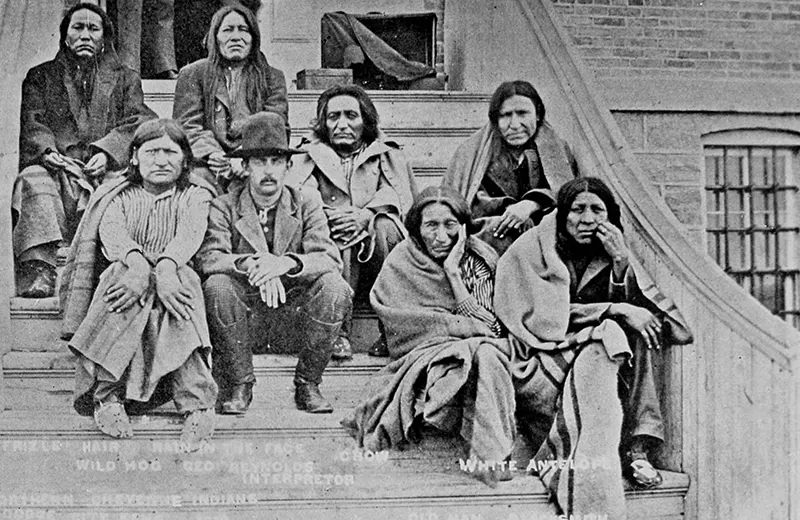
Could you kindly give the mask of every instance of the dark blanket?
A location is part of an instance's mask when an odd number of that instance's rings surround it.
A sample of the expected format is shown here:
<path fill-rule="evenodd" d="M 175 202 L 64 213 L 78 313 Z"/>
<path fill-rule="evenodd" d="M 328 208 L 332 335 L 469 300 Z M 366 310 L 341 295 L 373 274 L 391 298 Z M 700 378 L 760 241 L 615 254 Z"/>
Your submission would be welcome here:
<path fill-rule="evenodd" d="M 354 416 L 344 423 L 353 428 L 360 445 L 376 451 L 415 440 L 414 429 L 424 423 L 446 431 L 457 432 L 470 447 L 470 455 L 486 461 L 501 461 L 510 455 L 514 431 L 514 390 L 508 368 L 508 340 L 495 338 L 487 325 L 475 319 L 454 314 L 456 303 L 443 269 L 415 245 L 413 241 L 407 239 L 395 248 L 387 259 L 371 293 L 371 302 L 384 326 L 393 361 L 370 380 L 366 393 L 369 397 L 358 406 Z M 483 258 L 493 270 L 497 255 L 484 243 L 471 238 L 468 247 Z"/>
<path fill-rule="evenodd" d="M 422 78 L 435 75 L 435 69 L 419 62 L 408 60 L 360 22 L 352 15 L 342 12 L 324 13 L 321 21 L 322 27 L 323 51 L 326 55 L 326 63 L 337 68 L 346 68 L 341 58 L 346 48 L 351 45 L 358 45 L 369 59 L 384 73 L 395 78 L 400 81 L 411 81 Z"/>

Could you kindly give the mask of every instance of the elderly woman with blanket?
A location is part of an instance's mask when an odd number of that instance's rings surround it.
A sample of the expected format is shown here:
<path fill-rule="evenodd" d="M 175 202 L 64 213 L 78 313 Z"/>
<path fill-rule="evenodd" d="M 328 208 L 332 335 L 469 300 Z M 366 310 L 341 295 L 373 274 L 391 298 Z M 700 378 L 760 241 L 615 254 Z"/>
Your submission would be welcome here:
<path fill-rule="evenodd" d="M 130 150 L 130 166 L 125 177 L 104 183 L 95 194 L 80 225 L 66 265 L 60 294 L 65 298 L 62 336 L 70 337 L 69 346 L 77 356 L 74 406 L 81 415 L 93 415 L 97 428 L 115 439 L 133 435 L 126 408 L 144 408 L 159 405 L 171 397 L 185 420 L 181 439 L 187 451 L 198 449 L 213 431 L 217 387 L 210 372 L 210 344 L 200 278 L 188 264 L 202 242 L 206 227 L 212 187 L 192 184 L 187 166 L 192 154 L 188 139 L 177 121 L 161 119 L 144 123 L 135 132 Z M 108 266 L 97 278 L 103 263 Z"/>
<path fill-rule="evenodd" d="M 417 439 L 420 428 L 430 426 L 460 435 L 469 449 L 469 456 L 479 462 L 474 476 L 491 485 L 498 479 L 509 478 L 506 462 L 511 454 L 514 432 L 514 389 L 509 370 L 509 344 L 492 309 L 492 297 L 497 256 L 491 247 L 468 234 L 472 224 L 467 203 L 456 191 L 444 187 L 431 187 L 421 193 L 405 218 L 409 236 L 390 253 L 371 292 L 371 302 L 384 326 L 392 361 L 371 381 L 366 400 L 357 407 L 354 418 L 345 421 L 345 425 L 354 429 L 360 445 L 372 450 L 387 449 Z"/>
<path fill-rule="evenodd" d="M 626 517 L 618 449 L 624 452 L 625 473 L 638 487 L 655 487 L 662 479 L 647 459 L 647 447 L 663 441 L 663 424 L 653 377 L 650 353 L 665 343 L 689 343 L 692 337 L 676 307 L 653 286 L 644 271 L 635 266 L 627 248 L 620 223 L 620 209 L 607 186 L 598 178 L 581 178 L 564 184 L 557 195 L 557 212 L 546 215 L 539 225 L 517 239 L 498 263 L 495 302 L 496 313 L 509 331 L 513 350 L 513 369 L 517 391 L 517 421 L 536 446 L 541 445 L 534 458 L 540 477 L 565 515 L 579 517 L 595 514 L 615 519 Z"/>

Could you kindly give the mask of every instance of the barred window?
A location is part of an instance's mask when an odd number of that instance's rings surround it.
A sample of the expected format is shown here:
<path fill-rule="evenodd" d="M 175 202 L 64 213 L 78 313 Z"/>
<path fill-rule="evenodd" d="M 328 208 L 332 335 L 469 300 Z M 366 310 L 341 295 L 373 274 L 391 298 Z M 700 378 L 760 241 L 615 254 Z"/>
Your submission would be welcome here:
<path fill-rule="evenodd" d="M 740 284 L 774 313 L 800 328 L 800 197 L 798 193 L 798 153 L 800 145 L 784 134 L 778 146 L 763 146 L 765 132 L 751 132 L 759 135 L 758 145 L 745 145 L 746 137 L 740 132 L 737 139 L 719 135 L 704 140 L 707 210 L 707 246 L 709 254 Z"/>

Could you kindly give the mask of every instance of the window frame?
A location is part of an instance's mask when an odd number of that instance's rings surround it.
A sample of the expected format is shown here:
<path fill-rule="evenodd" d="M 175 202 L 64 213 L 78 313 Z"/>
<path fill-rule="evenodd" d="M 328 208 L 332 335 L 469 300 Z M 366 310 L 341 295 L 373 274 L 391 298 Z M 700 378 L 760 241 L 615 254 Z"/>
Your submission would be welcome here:
<path fill-rule="evenodd" d="M 706 135 L 701 139 L 704 163 L 705 223 L 706 251 L 724 270 L 770 311 L 800 329 L 800 133 L 763 129 L 726 130 Z"/>

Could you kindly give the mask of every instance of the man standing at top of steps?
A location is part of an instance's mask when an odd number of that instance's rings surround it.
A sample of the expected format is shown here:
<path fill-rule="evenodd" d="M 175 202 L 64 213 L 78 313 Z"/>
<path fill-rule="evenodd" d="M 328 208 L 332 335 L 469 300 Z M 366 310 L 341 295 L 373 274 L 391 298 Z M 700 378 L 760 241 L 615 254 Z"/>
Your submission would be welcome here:
<path fill-rule="evenodd" d="M 311 189 L 283 186 L 291 164 L 291 155 L 301 151 L 289 148 L 283 116 L 267 112 L 251 116 L 244 124 L 242 145 L 229 155 L 242 159 L 249 182 L 212 201 L 207 234 L 196 258 L 198 269 L 206 278 L 203 287 L 213 348 L 213 374 L 220 388 L 219 411 L 224 414 L 245 414 L 252 399 L 252 387 L 254 383 L 253 351 L 270 348 L 300 350 L 294 378 L 296 407 L 310 413 L 329 413 L 333 410 L 318 389 L 343 320 L 352 310 L 352 291 L 341 275 L 341 260 L 330 235 L 319 194 Z"/>
<path fill-rule="evenodd" d="M 124 168 L 128 160 L 128 149 L 135 130 L 144 121 L 155 118 L 155 114 L 144 104 L 139 74 L 121 64 L 113 46 L 114 32 L 112 24 L 104 11 L 95 5 L 78 3 L 66 13 L 60 24 L 59 50 L 54 59 L 30 69 L 22 85 L 19 174 L 15 181 L 12 198 L 13 244 L 16 266 L 17 295 L 30 298 L 42 298 L 54 295 L 58 246 L 62 240 L 71 240 L 90 195 L 108 172 Z"/>
<path fill-rule="evenodd" d="M 332 237 L 342 255 L 344 277 L 357 294 L 367 295 L 387 255 L 405 236 L 402 219 L 412 203 L 416 190 L 412 171 L 398 144 L 384 139 L 378 127 L 378 113 L 371 99 L 361 87 L 353 85 L 334 86 L 322 93 L 318 101 L 312 136 L 303 147 L 307 154 L 296 158 L 287 184 L 311 186 L 321 194 Z M 352 320 L 347 318 L 334 351 L 334 359 L 352 358 L 349 336 Z M 372 355 L 388 356 L 382 333 L 381 338 L 368 352 Z"/>
<path fill-rule="evenodd" d="M 516 80 L 502 83 L 492 95 L 488 112 L 489 122 L 460 146 L 454 155 L 441 185 L 456 188 L 470 203 L 473 217 L 482 227 L 476 236 L 494 247 L 501 256 L 515 239 L 538 222 L 554 204 L 554 195 L 562 184 L 579 175 L 576 162 L 567 143 L 560 138 L 545 120 L 545 106 L 536 89 L 527 81 Z"/>

